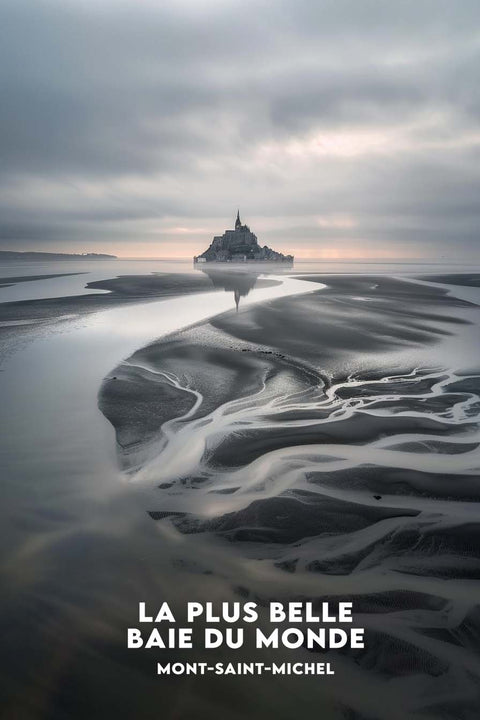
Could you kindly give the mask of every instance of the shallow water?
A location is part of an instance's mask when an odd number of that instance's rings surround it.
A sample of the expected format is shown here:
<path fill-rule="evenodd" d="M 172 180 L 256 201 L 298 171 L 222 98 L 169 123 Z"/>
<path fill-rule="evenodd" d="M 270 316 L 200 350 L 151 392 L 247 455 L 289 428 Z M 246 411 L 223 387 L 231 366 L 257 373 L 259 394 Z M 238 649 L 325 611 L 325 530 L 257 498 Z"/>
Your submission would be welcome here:
<path fill-rule="evenodd" d="M 436 318 L 417 322 L 419 339 L 390 344 L 402 327 L 397 300 L 391 302 L 390 328 L 376 328 L 386 348 L 325 358 L 317 364 L 299 347 L 295 357 L 277 347 L 265 324 L 279 306 L 268 301 L 308 291 L 299 306 L 325 314 L 321 285 L 288 279 L 282 285 L 254 290 L 240 300 L 240 313 L 223 315 L 216 327 L 204 321 L 234 308 L 233 294 L 212 292 L 108 310 L 49 327 L 4 362 L 0 376 L 2 407 L 1 463 L 6 469 L 2 573 L 9 589 L 3 601 L 3 666 L 11 687 L 11 717 L 149 717 L 160 704 L 166 717 L 236 716 L 223 694 L 234 695 L 239 717 L 287 717 L 321 711 L 324 717 L 452 717 L 451 704 L 468 717 L 478 699 L 478 665 L 475 655 L 479 569 L 475 549 L 478 500 L 478 338 L 474 306 L 447 305 L 440 299 Z M 360 658 L 335 654 L 336 676 L 329 685 L 302 686 L 297 680 L 236 679 L 222 687 L 210 681 L 158 682 L 153 675 L 153 662 L 122 654 L 125 629 L 139 599 L 238 599 L 240 593 L 264 600 L 328 596 L 353 599 L 358 623 L 368 628 L 369 646 Z M 190 409 L 173 415 L 144 446 L 129 450 L 125 473 L 119 468 L 114 430 L 97 408 L 98 390 L 121 382 L 120 371 L 161 391 L 167 386 L 180 397 L 190 398 Z M 352 321 L 352 311 L 341 296 L 331 311 L 339 327 Z M 450 287 L 451 295 L 471 302 L 480 301 L 478 289 Z M 241 357 L 237 398 L 226 397 L 235 385 L 229 357 Z M 373 300 L 357 301 L 358 320 L 370 316 Z M 174 335 L 142 352 L 144 345 L 170 333 Z M 287 315 L 279 323 L 286 340 L 290 328 Z M 435 342 L 427 337 L 424 325 L 435 328 Z M 193 323 L 198 326 L 178 336 L 175 331 Z M 262 336 L 263 346 L 247 338 L 256 333 Z M 29 656 L 22 654 L 28 638 Z"/>
<path fill-rule="evenodd" d="M 181 262 L 155 261 L 133 261 L 123 260 L 85 261 L 77 260 L 75 261 L 36 262 L 21 262 L 0 264 L 0 303 L 27 300 L 52 298 L 73 297 L 79 295 L 100 294 L 109 292 L 105 290 L 86 288 L 87 283 L 109 279 L 118 275 L 142 275 L 154 272 L 183 272 L 192 270 L 192 263 L 188 261 Z M 8 278 L 17 277 L 42 276 L 40 275 L 56 275 L 58 276 L 21 282 L 1 288 L 1 283 L 8 283 Z M 65 272 L 71 275 L 62 277 Z"/>
<path fill-rule="evenodd" d="M 70 297 L 87 294 L 100 294 L 108 291 L 86 288 L 87 283 L 108 279 L 120 275 L 143 275 L 156 272 L 169 273 L 196 273 L 191 259 L 165 260 L 142 260 L 118 259 L 101 261 L 87 260 L 43 262 L 0 262 L 0 281 L 13 277 L 48 275 L 57 274 L 58 277 L 18 283 L 7 287 L 0 287 L 0 303 L 22 300 L 62 297 Z M 405 275 L 445 271 L 445 265 L 425 262 L 421 263 L 410 261 L 367 263 L 363 262 L 340 262 L 298 259 L 292 268 L 273 267 L 271 272 L 292 275 L 305 273 L 400 274 Z M 459 263 L 448 268 L 449 273 L 474 272 L 476 267 Z M 61 273 L 79 273 L 68 277 L 61 277 Z M 203 264 L 196 269 L 204 269 Z"/>
<path fill-rule="evenodd" d="M 355 689 L 347 704 L 359 716 L 392 718 L 391 706 L 372 708 L 358 683 L 373 684 L 376 693 L 388 689 L 401 717 L 467 717 L 479 699 L 478 650 L 480 579 L 478 504 L 480 497 L 480 374 L 478 370 L 478 289 L 412 281 L 411 292 L 398 282 L 363 283 L 368 309 L 358 309 L 357 280 L 336 294 L 327 277 L 324 291 L 219 319 L 139 351 L 115 369 L 119 382 L 146 384 L 152 393 L 171 387 L 190 407 L 166 420 L 158 433 L 129 435 L 128 419 L 122 418 L 119 453 L 137 496 L 155 520 L 174 561 L 182 562 L 186 573 L 209 573 L 241 588 L 241 596 L 266 602 L 270 598 L 350 598 L 356 609 L 356 621 L 367 628 L 368 650 L 358 655 L 342 656 L 342 687 L 334 689 L 339 703 L 345 703 L 345 684 Z M 102 390 L 105 414 L 115 423 L 115 398 L 120 386 L 108 380 Z M 208 381 L 213 374 L 220 387 L 227 377 L 232 396 L 225 398 Z M 363 348 L 353 333 L 364 325 L 371 330 Z M 323 348 L 318 342 L 333 324 L 333 332 Z M 304 343 L 290 342 L 295 329 Z M 243 378 L 244 391 L 238 390 L 237 376 Z"/>

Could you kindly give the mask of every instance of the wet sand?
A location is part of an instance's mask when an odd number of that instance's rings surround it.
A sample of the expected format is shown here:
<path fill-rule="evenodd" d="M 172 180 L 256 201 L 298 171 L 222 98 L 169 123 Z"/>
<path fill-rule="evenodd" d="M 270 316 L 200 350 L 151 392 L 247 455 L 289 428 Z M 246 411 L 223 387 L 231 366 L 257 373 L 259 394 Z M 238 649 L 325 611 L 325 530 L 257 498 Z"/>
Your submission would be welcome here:
<path fill-rule="evenodd" d="M 478 304 L 455 296 L 454 290 L 385 276 L 308 276 L 304 279 L 328 285 L 319 292 L 282 299 L 223 314 L 137 351 L 108 375 L 99 393 L 99 407 L 115 428 L 120 462 L 129 480 L 143 490 L 145 509 L 157 524 L 163 537 L 182 538 L 187 575 L 194 546 L 195 570 L 225 578 L 238 588 L 242 558 L 251 570 L 241 583 L 240 596 L 249 599 L 307 598 L 317 603 L 322 594 L 351 601 L 367 631 L 368 650 L 343 653 L 343 682 L 357 676 L 380 692 L 388 686 L 401 718 L 467 718 L 479 699 L 480 678 L 476 657 L 479 622 L 480 560 L 478 556 L 480 369 L 478 365 Z M 393 717 L 388 708 L 365 711 L 365 693 L 358 688 L 348 702 L 339 696 L 338 703 L 349 706 L 350 717 Z M 437 278 L 441 282 L 475 285 L 472 278 Z M 224 559 L 207 556 L 213 541 Z"/>
<path fill-rule="evenodd" d="M 244 276 L 234 272 L 213 271 L 212 278 L 203 272 L 177 273 L 164 273 L 156 272 L 149 275 L 126 275 L 85 283 L 85 292 L 68 296 L 37 298 L 25 300 L 7 301 L 0 299 L 0 361 L 13 350 L 32 338 L 52 330 L 53 326 L 61 326 L 86 316 L 116 307 L 131 306 L 141 303 L 154 302 L 158 300 L 211 292 L 212 290 L 225 291 L 225 278 L 227 278 L 228 290 L 234 292 L 230 286 L 232 278 Z M 25 283 L 33 281 L 59 278 L 71 275 L 80 275 L 88 273 L 57 273 L 52 274 L 11 277 L 4 277 L 5 284 L 0 283 L 0 287 L 13 287 L 18 283 Z M 251 287 L 264 288 L 278 285 L 278 280 L 254 276 Z"/>
<path fill-rule="evenodd" d="M 0 287 L 8 287 L 15 284 L 24 282 L 28 282 L 40 280 L 44 280 L 59 277 L 65 277 L 79 274 L 83 273 L 54 273 L 50 274 L 27 275 L 21 276 L 12 276 L 0 277 Z"/>
<path fill-rule="evenodd" d="M 295 716 L 341 720 L 473 718 L 479 699 L 478 645 L 480 577 L 478 503 L 479 433 L 478 306 L 447 288 L 382 276 L 311 276 L 296 296 L 241 300 L 237 312 L 229 289 L 230 312 L 206 311 L 193 326 L 177 331 L 172 317 L 171 333 L 154 342 L 155 304 L 148 318 L 129 306 L 129 324 L 140 327 L 125 344 L 115 333 L 127 307 L 87 316 L 85 327 L 30 353 L 43 387 L 56 402 L 28 394 L 35 383 L 28 361 L 15 365 L 24 376 L 25 391 L 15 393 L 28 418 L 12 413 L 10 422 L 31 431 L 34 453 L 11 461 L 9 493 L 22 493 L 22 510 L 10 518 L 12 550 L 3 569 L 9 586 L 3 617 L 3 665 L 9 684 L 9 717 L 149 719 L 161 715 L 182 720 L 213 717 L 288 720 Z M 317 678 L 155 678 L 155 654 L 125 652 L 125 628 L 132 623 L 139 599 L 180 607 L 185 600 L 255 600 L 262 607 L 269 600 L 352 600 L 357 625 L 367 627 L 366 650 L 329 653 L 337 674 L 326 682 Z M 212 653 L 216 660 L 324 661 L 325 656 L 305 650 L 258 653 L 246 651 Z M 202 653 L 170 652 L 160 659 L 203 660 Z M 91 414 L 98 389 L 98 404 L 107 419 Z M 61 427 L 45 444 L 58 414 Z M 2 457 L 9 459 L 8 436 Z M 62 347 L 66 356 L 52 358 Z"/>
<path fill-rule="evenodd" d="M 212 290 L 212 285 L 205 276 L 188 274 L 182 275 L 166 275 L 124 276 L 85 284 L 87 288 L 97 290 L 110 291 L 108 293 L 84 295 L 2 303 L 0 317 L 3 322 L 8 321 L 12 322 L 30 319 L 53 320 L 67 314 L 85 314 L 124 304 L 180 295 Z"/>

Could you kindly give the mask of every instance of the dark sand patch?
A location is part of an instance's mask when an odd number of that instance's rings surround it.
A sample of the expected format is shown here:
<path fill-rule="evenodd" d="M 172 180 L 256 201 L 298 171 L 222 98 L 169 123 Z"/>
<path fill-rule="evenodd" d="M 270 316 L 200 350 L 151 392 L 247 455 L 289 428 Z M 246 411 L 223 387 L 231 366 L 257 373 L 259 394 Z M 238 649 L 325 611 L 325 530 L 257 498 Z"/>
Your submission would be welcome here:
<path fill-rule="evenodd" d="M 312 371 L 301 366 L 295 367 L 280 357 L 263 352 L 253 353 L 242 353 L 236 348 L 227 345 L 222 334 L 210 328 L 199 325 L 141 349 L 114 370 L 104 382 L 99 393 L 99 407 L 115 428 L 123 464 L 128 463 L 128 456 L 157 435 L 165 421 L 182 415 L 193 406 L 195 400 L 192 394 L 172 386 L 162 372 L 178 377 L 183 385 L 195 388 L 203 397 L 202 404 L 190 419 L 203 417 L 221 405 L 255 393 L 264 382 L 276 380 L 296 390 L 306 389 L 314 382 L 321 382 L 320 376 L 312 376 Z"/>
<path fill-rule="evenodd" d="M 85 286 L 92 289 L 112 290 L 107 294 L 91 294 L 68 297 L 50 298 L 9 302 L 0 305 L 0 320 L 12 320 L 30 318 L 52 319 L 65 314 L 81 314 L 93 312 L 124 304 L 178 295 L 212 290 L 212 284 L 203 276 L 169 274 L 164 276 L 127 276 L 89 283 Z"/>
<path fill-rule="evenodd" d="M 39 275 L 17 276 L 12 276 L 0 278 L 0 288 L 8 287 L 19 283 L 40 280 L 52 279 L 53 278 L 62 277 L 85 274 L 87 274 L 83 272 L 77 272 L 73 273 L 59 273 Z"/>
<path fill-rule="evenodd" d="M 120 305 L 151 301 L 151 300 L 223 289 L 219 284 L 215 285 L 206 274 L 165 273 L 163 274 L 121 276 L 109 279 L 87 283 L 86 288 L 91 289 L 108 290 L 109 293 L 81 295 L 69 297 L 49 298 L 9 302 L 0 304 L 0 319 L 8 321 L 37 318 L 48 320 L 67 314 L 84 314 L 106 309 Z M 279 283 L 263 278 L 256 281 L 256 287 L 266 287 Z"/>
<path fill-rule="evenodd" d="M 138 351 L 124 364 L 113 370 L 99 393 L 100 408 L 115 428 L 124 464 L 130 452 L 159 435 L 163 422 L 186 412 L 193 404 L 193 396 L 173 388 L 158 372 L 169 372 L 200 392 L 204 400 L 194 417 L 202 417 L 235 398 L 247 396 L 257 391 L 264 382 L 279 392 L 297 392 L 344 379 L 338 376 L 338 360 L 354 362 L 357 352 L 372 354 L 372 366 L 364 378 L 380 382 L 338 389 L 338 398 L 354 403 L 368 394 L 375 410 L 423 412 L 422 419 L 390 418 L 388 428 L 381 417 L 349 418 L 317 428 L 282 429 L 277 425 L 284 421 L 322 417 L 321 410 L 285 412 L 274 416 L 268 431 L 250 431 L 246 428 L 227 437 L 211 457 L 221 466 L 234 467 L 253 460 L 268 451 L 293 444 L 340 442 L 362 443 L 399 432 L 428 432 L 441 435 L 448 430 L 435 420 L 436 414 L 446 411 L 455 399 L 440 395 L 415 398 L 407 395 L 424 395 L 439 378 L 429 379 L 420 374 L 406 389 L 404 382 L 389 380 L 389 393 L 407 394 L 403 401 L 385 399 L 384 370 L 376 367 L 375 353 L 435 343 L 442 336 L 451 334 L 466 321 L 456 315 L 458 310 L 470 304 L 451 297 L 443 290 L 385 277 L 329 276 L 327 288 L 316 293 L 279 299 L 214 317 L 210 322 L 173 335 Z M 355 299 L 360 291 L 371 296 L 371 302 L 362 303 Z M 316 282 L 325 282 L 325 277 L 308 276 Z"/>
<path fill-rule="evenodd" d="M 419 276 L 419 279 L 431 282 L 454 285 L 472 287 L 480 287 L 480 274 L 476 273 L 468 274 L 461 273 L 463 274 L 452 274 Z"/>
<path fill-rule="evenodd" d="M 33 333 L 32 325 L 37 324 L 47 325 L 123 305 L 147 302 L 189 294 L 217 291 L 232 292 L 232 307 L 235 302 L 234 295 L 236 284 L 240 286 L 240 295 L 246 295 L 252 287 L 268 287 L 279 283 L 267 278 L 259 278 L 254 274 L 216 271 L 212 277 L 204 273 L 158 273 L 147 275 L 128 275 L 87 283 L 86 288 L 90 289 L 107 290 L 107 293 L 78 295 L 69 297 L 47 298 L 0 303 L 0 354 L 5 354 Z M 34 279 L 28 276 L 25 281 Z M 244 288 L 248 279 L 248 288 Z M 46 275 L 42 278 L 54 277 Z M 67 275 L 82 273 L 67 273 Z"/>
<path fill-rule="evenodd" d="M 174 523 L 183 533 L 214 532 L 221 535 L 234 542 L 279 543 L 294 543 L 313 536 L 317 537 L 360 530 L 374 522 L 387 518 L 403 516 L 414 516 L 419 513 L 413 511 L 409 512 L 376 506 L 368 507 L 308 493 L 300 493 L 293 495 L 285 495 L 260 501 L 254 501 L 245 509 L 208 520 L 190 516 L 175 516 Z M 156 513 L 150 513 L 154 518 Z"/>
<path fill-rule="evenodd" d="M 387 277 L 329 276 L 305 276 L 305 280 L 327 284 L 326 288 L 317 293 L 278 300 L 268 305 L 260 305 L 236 316 L 226 313 L 212 320 L 214 326 L 242 341 L 257 344 L 267 344 L 279 352 L 324 366 L 332 365 L 339 356 L 362 352 L 372 353 L 436 343 L 439 336 L 454 334 L 457 326 L 467 322 L 457 314 L 459 309 L 473 307 L 469 302 L 448 296 L 447 291 L 441 288 L 433 288 Z"/>

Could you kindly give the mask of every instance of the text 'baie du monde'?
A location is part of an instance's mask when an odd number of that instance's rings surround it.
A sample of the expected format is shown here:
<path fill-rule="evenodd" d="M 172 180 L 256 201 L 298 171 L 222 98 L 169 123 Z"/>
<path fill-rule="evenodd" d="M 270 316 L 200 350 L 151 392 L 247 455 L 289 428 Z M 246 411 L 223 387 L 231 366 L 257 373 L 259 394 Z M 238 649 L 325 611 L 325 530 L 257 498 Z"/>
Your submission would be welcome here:
<path fill-rule="evenodd" d="M 352 602 L 340 602 L 336 605 L 323 601 L 315 611 L 312 602 L 271 602 L 260 612 L 256 602 L 222 602 L 217 609 L 212 602 L 203 603 L 194 601 L 185 603 L 186 626 L 176 627 L 177 620 L 168 603 L 163 602 L 156 613 L 148 608 L 146 602 L 140 602 L 138 608 L 138 623 L 143 627 L 129 627 L 127 633 L 127 646 L 131 649 L 174 649 L 192 649 L 194 645 L 194 625 L 202 625 L 201 646 L 206 649 L 225 647 L 237 649 L 245 645 L 245 628 L 238 625 L 254 626 L 254 648 L 284 648 L 295 649 L 303 646 L 310 649 L 364 648 L 364 628 L 353 627 Z M 289 627 L 292 623 L 302 627 Z M 261 627 L 255 627 L 255 623 L 261 623 Z M 151 625 L 160 625 L 151 629 Z"/>

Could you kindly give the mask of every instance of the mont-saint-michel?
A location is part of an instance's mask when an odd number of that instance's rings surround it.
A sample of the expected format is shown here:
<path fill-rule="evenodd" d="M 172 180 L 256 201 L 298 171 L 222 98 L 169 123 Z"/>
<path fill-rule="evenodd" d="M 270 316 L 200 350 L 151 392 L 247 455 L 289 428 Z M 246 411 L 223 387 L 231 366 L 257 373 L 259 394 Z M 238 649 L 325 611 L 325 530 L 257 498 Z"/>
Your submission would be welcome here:
<path fill-rule="evenodd" d="M 294 255 L 285 255 L 272 249 L 265 245 L 263 247 L 259 245 L 257 237 L 246 224 L 242 224 L 238 210 L 234 229 L 225 231 L 223 235 L 215 236 L 209 247 L 200 255 L 194 257 L 194 263 L 215 262 L 248 262 L 246 261 L 293 263 Z"/>

